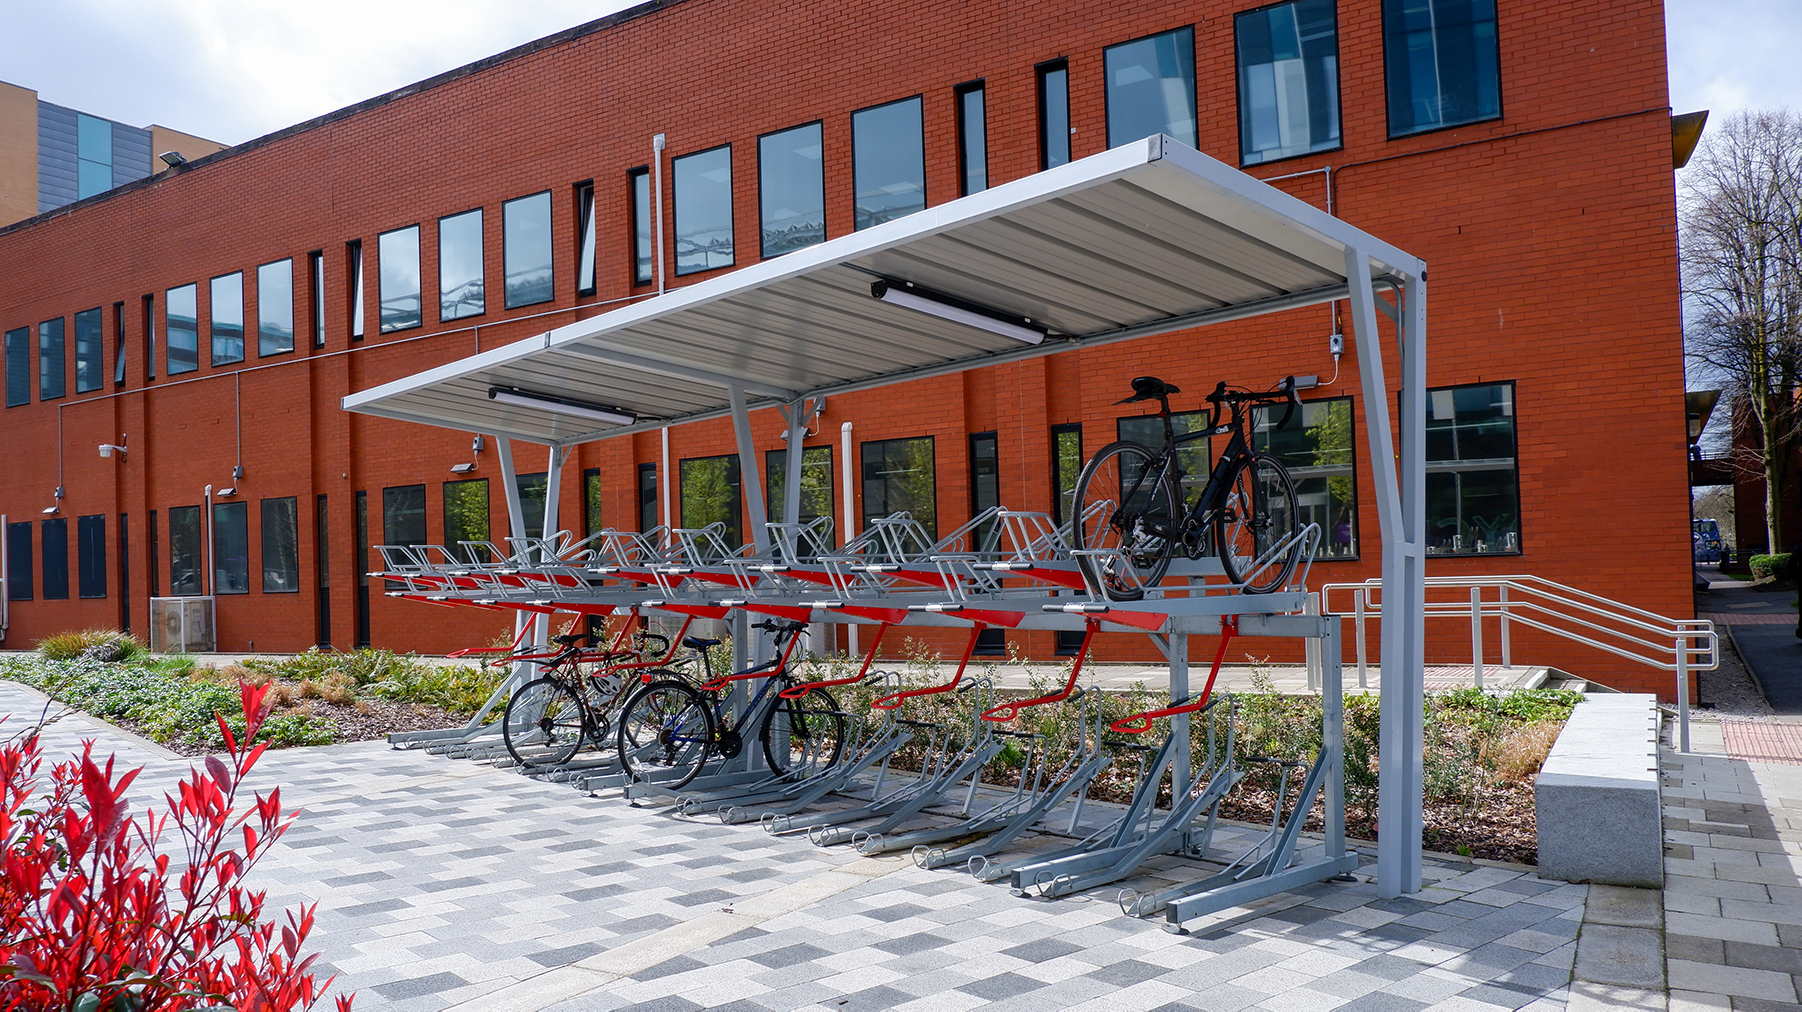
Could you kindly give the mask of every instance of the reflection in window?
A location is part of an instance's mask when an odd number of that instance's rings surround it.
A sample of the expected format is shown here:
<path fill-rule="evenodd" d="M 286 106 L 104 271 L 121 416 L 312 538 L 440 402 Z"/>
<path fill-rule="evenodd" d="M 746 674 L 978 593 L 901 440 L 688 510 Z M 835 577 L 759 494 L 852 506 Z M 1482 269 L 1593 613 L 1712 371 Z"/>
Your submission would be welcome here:
<path fill-rule="evenodd" d="M 172 596 L 196 596 L 204 594 L 204 550 L 202 538 L 202 518 L 200 506 L 172 507 L 168 512 L 170 559 L 170 592 Z"/>
<path fill-rule="evenodd" d="M 295 497 L 262 499 L 260 506 L 260 530 L 262 565 L 262 580 L 261 589 L 263 593 L 298 593 L 298 524 L 297 501 Z"/>
<path fill-rule="evenodd" d="M 125 339 L 124 304 L 121 300 L 113 304 L 114 331 L 117 343 L 115 360 L 114 381 L 116 385 L 123 385 L 126 379 L 127 361 L 127 349 Z"/>
<path fill-rule="evenodd" d="M 13 601 L 32 600 L 35 594 L 33 561 L 34 551 L 32 524 L 28 521 L 6 524 L 7 549 L 9 561 L 9 575 L 7 583 L 7 599 Z"/>
<path fill-rule="evenodd" d="M 592 181 L 576 185 L 577 258 L 577 295 L 593 294 L 596 289 L 595 254 L 595 219 L 594 190 Z"/>
<path fill-rule="evenodd" d="M 361 341 L 365 335 L 363 252 L 361 240 L 354 240 L 346 244 L 347 271 L 350 282 L 350 325 L 349 329 L 352 341 Z"/>
<path fill-rule="evenodd" d="M 66 371 L 65 322 L 61 318 L 41 322 L 38 327 L 39 349 L 39 400 L 50 400 L 66 396 Z"/>
<path fill-rule="evenodd" d="M 214 575 L 213 592 L 217 595 L 245 594 L 249 592 L 249 553 L 246 503 L 242 502 L 214 503 L 212 510 L 212 528 Z"/>
<path fill-rule="evenodd" d="M 44 519 L 40 526 L 41 547 L 42 591 L 44 600 L 65 600 L 69 598 L 68 559 L 68 535 L 66 518 Z"/>
<path fill-rule="evenodd" d="M 427 543 L 424 484 L 414 485 L 384 488 L 382 498 L 382 546 L 412 546 Z M 396 581 L 384 581 L 387 589 L 404 589 L 404 585 Z"/>
<path fill-rule="evenodd" d="M 1104 51 L 1108 144 L 1109 148 L 1155 134 L 1164 133 L 1192 147 L 1196 146 L 1195 82 L 1193 28 L 1185 28 L 1109 47 Z"/>
<path fill-rule="evenodd" d="M 804 448 L 802 455 L 798 522 L 807 523 L 819 517 L 833 514 L 832 448 L 828 446 Z M 766 452 L 766 501 L 770 518 L 779 521 L 784 518 L 787 492 L 786 471 L 789 451 L 785 448 Z"/>
<path fill-rule="evenodd" d="M 653 216 L 651 202 L 650 175 L 647 169 L 638 169 L 630 172 L 632 238 L 633 252 L 633 280 L 635 285 L 649 284 L 653 279 Z"/>
<path fill-rule="evenodd" d="M 1391 137 L 1501 116 L 1495 0 L 1383 0 L 1384 43 L 1389 127 Z"/>
<path fill-rule="evenodd" d="M 1317 524 L 1322 530 L 1320 557 L 1338 559 L 1358 557 L 1357 494 L 1353 454 L 1352 399 L 1348 397 L 1305 402 L 1285 430 L 1274 429 L 1288 407 L 1254 407 L 1251 419 L 1253 450 L 1274 454 L 1293 478 L 1301 509 L 1299 522 Z"/>
<path fill-rule="evenodd" d="M 590 536 L 604 529 L 602 512 L 603 498 L 603 489 L 600 468 L 588 468 L 583 471 L 582 478 L 584 536 Z"/>
<path fill-rule="evenodd" d="M 725 524 L 724 540 L 729 547 L 738 548 L 743 544 L 741 475 L 737 454 L 680 460 L 680 527 L 687 529 L 702 528 L 714 523 Z"/>
<path fill-rule="evenodd" d="M 325 309 L 323 251 L 315 251 L 308 254 L 308 272 L 311 286 L 309 302 L 310 310 L 310 326 L 314 348 L 325 347 Z"/>
<path fill-rule="evenodd" d="M 419 245 L 419 228 L 415 225 L 381 234 L 378 238 L 378 265 L 379 333 L 386 333 L 420 326 L 422 322 L 422 304 Z"/>
<path fill-rule="evenodd" d="M 101 308 L 97 307 L 74 314 L 75 370 L 75 389 L 78 394 L 100 389 L 103 385 L 102 373 L 103 365 L 103 318 Z"/>
<path fill-rule="evenodd" d="M 77 112 L 77 198 L 85 198 L 109 190 L 114 186 L 114 161 L 113 124 L 107 120 Z"/>
<path fill-rule="evenodd" d="M 729 145 L 673 159 L 676 274 L 683 275 L 732 265 L 734 261 L 732 213 L 731 152 Z"/>
<path fill-rule="evenodd" d="M 1426 437 L 1426 535 L 1430 554 L 1477 554 L 1512 553 L 1520 551 L 1519 500 L 1512 383 L 1428 390 Z"/>
<path fill-rule="evenodd" d="M 1082 430 L 1080 423 L 1052 426 L 1052 476 L 1053 517 L 1060 524 L 1067 522 L 1071 514 L 1077 480 L 1084 461 L 1082 450 Z"/>
<path fill-rule="evenodd" d="M 1237 15 L 1236 24 L 1239 76 L 1241 161 L 1248 165 L 1336 147 L 1340 145 L 1336 19 L 1333 0 L 1297 0 Z"/>
<path fill-rule="evenodd" d="M 77 592 L 79 597 L 85 599 L 102 599 L 107 597 L 106 546 L 106 515 L 99 514 L 79 517 L 77 523 Z"/>
<path fill-rule="evenodd" d="M 985 90 L 981 82 L 961 86 L 955 91 L 958 113 L 960 195 L 967 195 L 987 190 L 986 129 Z"/>
<path fill-rule="evenodd" d="M 1179 483 L 1184 504 L 1191 507 L 1206 485 L 1211 469 L 1211 439 L 1198 439 L 1178 446 L 1176 453 L 1181 476 Z M 1159 416 L 1152 415 L 1117 419 L 1118 438 L 1136 442 L 1155 451 L 1163 445 L 1164 430 Z M 1180 436 L 1207 428 L 1209 420 L 1208 411 L 1172 412 L 1171 422 L 1174 435 Z"/>
<path fill-rule="evenodd" d="M 196 370 L 198 366 L 198 325 L 197 286 L 192 284 L 167 290 L 165 304 L 165 340 L 167 359 L 167 372 L 170 376 Z"/>
<path fill-rule="evenodd" d="M 245 352 L 244 333 L 244 302 L 242 272 L 233 273 L 212 279 L 210 286 L 210 342 L 211 364 L 215 366 L 243 361 Z"/>
<path fill-rule="evenodd" d="M 998 455 L 998 436 L 993 432 L 971 434 L 969 461 L 972 517 L 1000 505 Z M 999 525 L 988 523 L 979 528 L 975 539 L 978 550 L 990 550 L 994 547 L 990 542 Z"/>
<path fill-rule="evenodd" d="M 440 321 L 452 321 L 485 312 L 485 298 L 483 256 L 483 211 L 478 209 L 439 219 Z"/>
<path fill-rule="evenodd" d="M 1055 168 L 1071 161 L 1068 94 L 1068 70 L 1066 61 L 1058 61 L 1038 67 L 1038 90 L 1041 169 Z"/>
<path fill-rule="evenodd" d="M 759 172 L 761 257 L 769 258 L 824 241 L 825 231 L 821 124 L 817 122 L 764 136 L 759 139 Z"/>
<path fill-rule="evenodd" d="M 650 531 L 658 526 L 659 507 L 657 477 L 657 464 L 648 462 L 639 464 L 637 468 L 637 480 L 639 529 L 641 533 Z"/>
<path fill-rule="evenodd" d="M 6 407 L 30 404 L 30 331 L 27 326 L 5 332 L 4 338 Z"/>
<path fill-rule="evenodd" d="M 861 447 L 862 461 L 863 524 L 865 528 L 873 520 L 904 510 L 922 524 L 932 538 L 937 539 L 935 450 L 933 437 L 864 442 Z"/>
<path fill-rule="evenodd" d="M 479 546 L 468 546 L 464 542 L 488 542 L 490 538 L 490 518 L 489 487 L 486 479 L 444 482 L 443 488 L 444 520 L 444 547 L 466 561 L 479 564 L 488 561 L 488 553 Z"/>
<path fill-rule="evenodd" d="M 542 538 L 545 532 L 544 517 L 548 486 L 548 472 L 516 475 L 516 485 L 523 514 L 525 535 L 530 538 Z"/>
<path fill-rule="evenodd" d="M 551 195 L 545 192 L 508 201 L 503 204 L 503 253 L 505 280 L 505 308 L 510 309 L 549 301 L 554 297 L 552 261 L 551 216 Z"/>
<path fill-rule="evenodd" d="M 259 357 L 294 351 L 293 275 L 292 260 L 283 260 L 259 267 L 257 275 L 258 343 Z"/>
<path fill-rule="evenodd" d="M 855 112 L 852 117 L 855 205 L 855 229 L 861 230 L 922 210 L 926 205 L 922 115 L 922 101 L 918 96 Z"/>

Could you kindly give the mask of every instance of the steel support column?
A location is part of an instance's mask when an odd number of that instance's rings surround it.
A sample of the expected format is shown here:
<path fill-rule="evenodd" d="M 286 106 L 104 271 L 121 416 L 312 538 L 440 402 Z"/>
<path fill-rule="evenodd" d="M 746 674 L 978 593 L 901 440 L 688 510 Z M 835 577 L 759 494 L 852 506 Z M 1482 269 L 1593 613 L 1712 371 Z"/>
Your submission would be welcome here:
<path fill-rule="evenodd" d="M 507 508 L 509 536 L 524 539 L 526 535 L 526 524 L 519 492 L 510 438 L 503 436 L 491 435 L 486 438 L 494 445 L 501 472 L 502 491 Z M 514 618 L 514 638 L 517 642 L 526 625 L 532 621 L 525 611 L 517 611 Z M 522 662 L 515 664 L 510 677 L 516 681 L 528 665 Z"/>

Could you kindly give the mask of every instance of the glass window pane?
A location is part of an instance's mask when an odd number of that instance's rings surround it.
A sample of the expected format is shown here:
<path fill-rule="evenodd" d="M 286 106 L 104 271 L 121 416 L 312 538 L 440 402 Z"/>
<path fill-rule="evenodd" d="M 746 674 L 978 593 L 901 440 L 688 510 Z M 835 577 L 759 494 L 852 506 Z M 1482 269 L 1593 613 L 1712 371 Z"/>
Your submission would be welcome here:
<path fill-rule="evenodd" d="M 32 600 L 35 594 L 33 557 L 34 551 L 32 524 L 28 522 L 7 523 L 6 531 L 9 562 L 8 601 Z"/>
<path fill-rule="evenodd" d="M 363 252 L 361 240 L 356 240 L 346 244 L 347 271 L 351 280 L 350 305 L 350 333 L 353 341 L 361 340 L 365 335 Z"/>
<path fill-rule="evenodd" d="M 604 529 L 602 510 L 603 500 L 603 488 L 600 470 L 595 467 L 583 471 L 584 536 L 589 536 Z"/>
<path fill-rule="evenodd" d="M 1192 507 L 1206 485 L 1211 469 L 1211 439 L 1200 439 L 1181 445 L 1177 451 L 1177 462 L 1182 473 L 1180 484 L 1184 503 Z M 1163 445 L 1164 431 L 1159 416 L 1152 415 L 1117 419 L 1118 439 L 1133 441 L 1156 450 Z M 1205 411 L 1172 412 L 1172 427 L 1175 435 L 1180 436 L 1208 427 L 1209 414 Z"/>
<path fill-rule="evenodd" d="M 1305 402 L 1287 429 L 1275 429 L 1287 408 L 1254 407 L 1252 417 L 1252 448 L 1276 456 L 1292 476 L 1300 503 L 1302 523 L 1316 523 L 1323 531 L 1319 557 L 1343 559 L 1358 556 L 1357 498 L 1354 465 L 1351 397 Z"/>
<path fill-rule="evenodd" d="M 1082 433 L 1080 424 L 1053 426 L 1052 435 L 1052 471 L 1053 517 L 1059 524 L 1067 522 L 1073 505 L 1076 483 L 1084 461 L 1082 449 Z"/>
<path fill-rule="evenodd" d="M 855 229 L 860 230 L 919 211 L 926 205 L 922 115 L 922 99 L 915 97 L 852 113 L 855 206 Z"/>
<path fill-rule="evenodd" d="M 702 528 L 714 523 L 725 524 L 724 539 L 729 547 L 736 548 L 743 544 L 741 476 L 737 454 L 710 457 L 685 459 L 680 462 L 680 527 L 687 529 Z"/>
<path fill-rule="evenodd" d="M 833 499 L 832 447 L 828 446 L 804 448 L 802 456 L 800 497 L 798 522 L 807 523 L 819 517 L 833 514 Z M 767 511 L 772 520 L 781 521 L 784 516 L 787 491 L 786 481 L 788 454 L 786 448 L 766 452 L 766 497 Z"/>
<path fill-rule="evenodd" d="M 210 326 L 211 364 L 215 366 L 244 361 L 244 301 L 241 271 L 230 274 L 212 279 L 210 287 Z"/>
<path fill-rule="evenodd" d="M 257 276 L 258 340 L 259 356 L 264 356 L 292 352 L 295 346 L 294 329 L 293 267 L 291 259 L 259 266 Z"/>
<path fill-rule="evenodd" d="M 659 496 L 657 482 L 657 465 L 650 463 L 639 464 L 637 473 L 639 508 L 639 529 L 641 533 L 651 531 L 659 525 Z"/>
<path fill-rule="evenodd" d="M 1427 550 L 1434 554 L 1479 554 L 1519 552 L 1521 535 L 1512 384 L 1493 384 L 1429 390 L 1426 440 Z"/>
<path fill-rule="evenodd" d="M 31 352 L 29 327 L 20 327 L 5 333 L 4 339 L 6 382 L 6 407 L 17 406 L 30 403 L 30 364 Z"/>
<path fill-rule="evenodd" d="M 1336 18 L 1333 0 L 1297 0 L 1237 15 L 1236 26 L 1239 77 L 1241 162 L 1251 164 L 1339 146 L 1339 125 Z"/>
<path fill-rule="evenodd" d="M 113 124 L 108 120 L 77 113 L 77 197 L 84 198 L 112 189 L 114 171 Z"/>
<path fill-rule="evenodd" d="M 505 279 L 505 308 L 510 309 L 550 301 L 554 294 L 553 285 L 550 193 L 546 192 L 515 199 L 503 204 L 503 252 Z"/>
<path fill-rule="evenodd" d="M 247 519 L 247 504 L 239 502 L 213 504 L 213 559 L 215 572 L 213 592 L 217 595 L 247 594 L 249 590 L 249 553 Z"/>
<path fill-rule="evenodd" d="M 578 268 L 577 285 L 578 294 L 592 294 L 596 288 L 595 255 L 595 214 L 593 185 L 589 183 L 578 186 L 576 206 L 578 229 L 577 252 Z"/>
<path fill-rule="evenodd" d="M 632 208 L 634 284 L 649 284 L 653 279 L 653 219 L 650 187 L 651 179 L 647 170 L 637 170 L 629 176 L 632 195 Z"/>
<path fill-rule="evenodd" d="M 167 290 L 165 304 L 165 340 L 167 360 L 167 374 L 171 376 L 196 370 L 198 366 L 198 327 L 197 286 L 192 284 Z"/>
<path fill-rule="evenodd" d="M 41 543 L 42 587 L 44 600 L 66 600 L 69 596 L 68 563 L 68 535 L 66 519 L 57 518 L 43 520 L 40 527 Z"/>
<path fill-rule="evenodd" d="M 427 540 L 425 508 L 425 485 L 417 485 L 384 488 L 382 499 L 382 546 L 407 546 L 424 544 Z M 397 581 L 384 581 L 385 590 L 404 589 L 404 585 Z M 371 551 L 372 568 L 381 568 L 382 559 L 379 553 Z"/>
<path fill-rule="evenodd" d="M 124 313 L 123 302 L 116 302 L 113 307 L 114 329 L 117 342 L 115 360 L 114 381 L 116 385 L 123 384 L 126 378 L 127 358 L 127 350 L 125 338 Z"/>
<path fill-rule="evenodd" d="M 1159 133 L 1166 134 L 1192 147 L 1196 146 L 1195 82 L 1193 29 L 1185 28 L 1106 48 L 1104 55 L 1107 95 L 1108 147 L 1112 147 Z"/>
<path fill-rule="evenodd" d="M 262 567 L 262 593 L 298 593 L 298 521 L 297 500 L 294 496 L 261 500 L 260 528 Z"/>
<path fill-rule="evenodd" d="M 100 389 L 103 385 L 103 320 L 102 311 L 99 307 L 76 313 L 74 318 L 76 393 L 84 393 Z"/>
<path fill-rule="evenodd" d="M 1499 61 L 1494 0 L 1383 0 L 1384 38 L 1390 136 L 1394 136 L 1500 117 Z"/>
<path fill-rule="evenodd" d="M 527 537 L 540 538 L 544 537 L 544 515 L 548 485 L 548 476 L 546 472 L 516 475 L 516 486 L 524 515 L 524 527 Z"/>
<path fill-rule="evenodd" d="M 65 397 L 66 391 L 65 325 L 62 318 L 41 322 L 38 327 L 39 345 L 39 400 L 49 400 Z"/>
<path fill-rule="evenodd" d="M 1041 168 L 1047 170 L 1070 162 L 1068 87 L 1068 68 L 1062 63 L 1039 69 L 1039 98 L 1041 153 Z"/>
<path fill-rule="evenodd" d="M 960 182 L 962 196 L 987 190 L 986 130 L 985 89 L 980 85 L 965 87 L 957 93 L 959 121 Z"/>
<path fill-rule="evenodd" d="M 449 321 L 480 314 L 485 311 L 483 260 L 483 213 L 481 208 L 439 220 L 440 321 Z"/>
<path fill-rule="evenodd" d="M 937 539 L 935 450 L 933 437 L 864 442 L 861 447 L 862 461 L 863 522 L 866 527 L 873 520 L 904 510 L 924 526 L 932 538 Z"/>
<path fill-rule="evenodd" d="M 387 333 L 422 325 L 422 305 L 418 225 L 381 234 L 378 238 L 378 293 L 380 309 L 379 333 Z"/>
<path fill-rule="evenodd" d="M 77 593 L 81 599 L 102 599 L 108 596 L 106 537 L 106 515 L 79 516 L 77 523 Z"/>
<path fill-rule="evenodd" d="M 732 214 L 731 152 L 729 145 L 673 159 L 672 166 L 674 185 L 676 274 L 683 275 L 732 265 L 734 261 Z"/>
<path fill-rule="evenodd" d="M 308 268 L 311 288 L 309 301 L 310 311 L 310 326 L 314 347 L 325 347 L 324 257 L 322 252 L 313 252 L 308 255 Z"/>
<path fill-rule="evenodd" d="M 204 557 L 201 506 L 173 507 L 168 512 L 170 556 L 170 592 L 172 596 L 197 596 L 204 594 Z"/>
<path fill-rule="evenodd" d="M 487 553 L 480 548 L 466 549 L 463 542 L 488 542 L 490 537 L 489 488 L 486 478 L 447 482 L 443 486 L 445 535 L 443 544 L 450 551 L 466 558 L 473 563 L 485 562 Z"/>
<path fill-rule="evenodd" d="M 825 241 L 823 168 L 821 124 L 813 123 L 759 138 L 759 172 L 762 257 L 768 258 Z"/>
<path fill-rule="evenodd" d="M 998 439 L 996 433 L 977 433 L 970 437 L 971 516 L 1000 505 L 998 455 Z M 989 523 L 978 529 L 975 540 L 979 550 L 987 550 L 996 525 Z"/>

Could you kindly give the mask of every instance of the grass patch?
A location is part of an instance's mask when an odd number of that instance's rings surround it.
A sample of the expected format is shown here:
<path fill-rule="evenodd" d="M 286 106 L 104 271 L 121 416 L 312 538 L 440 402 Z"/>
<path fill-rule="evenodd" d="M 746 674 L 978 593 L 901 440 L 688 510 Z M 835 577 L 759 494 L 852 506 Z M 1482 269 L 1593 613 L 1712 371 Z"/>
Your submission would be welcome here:
<path fill-rule="evenodd" d="M 145 656 L 148 650 L 129 634 L 109 629 L 90 629 L 60 633 L 47 637 L 38 643 L 38 652 L 49 660 L 71 660 L 91 651 L 101 654 L 103 660 L 129 660 Z"/>

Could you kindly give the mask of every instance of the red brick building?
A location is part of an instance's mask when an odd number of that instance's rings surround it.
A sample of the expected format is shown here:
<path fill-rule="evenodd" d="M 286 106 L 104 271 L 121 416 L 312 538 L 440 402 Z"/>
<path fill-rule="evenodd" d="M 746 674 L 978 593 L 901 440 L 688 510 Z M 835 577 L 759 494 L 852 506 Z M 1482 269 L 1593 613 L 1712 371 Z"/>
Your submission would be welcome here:
<path fill-rule="evenodd" d="M 659 277 L 672 288 L 1162 130 L 1421 257 L 1431 266 L 1428 575 L 1530 572 L 1677 618 L 1691 615 L 1684 425 L 1671 408 L 1683 387 L 1663 12 L 1657 1 L 1295 0 L 1286 3 L 934 4 L 891 7 L 677 0 L 640 6 L 0 230 L 0 329 L 5 335 L 7 465 L 0 486 L 11 568 L 9 648 L 76 626 L 145 627 L 150 596 L 215 593 L 220 649 L 298 650 L 318 642 L 439 651 L 490 639 L 502 626 L 387 598 L 365 579 L 368 545 L 505 533 L 505 496 L 481 483 L 496 474 L 492 446 L 473 453 L 469 435 L 342 412 L 342 396 L 654 295 Z M 1048 511 L 1081 456 L 1135 429 L 1119 400 L 1132 376 L 1151 372 L 1185 388 L 1177 407 L 1193 408 L 1218 378 L 1262 387 L 1291 372 L 1323 375 L 1303 431 L 1266 437 L 1290 462 L 1327 541 L 1313 583 L 1376 576 L 1378 554 L 1354 358 L 1327 354 L 1337 317 L 1320 308 L 833 398 L 808 441 L 817 508 L 841 511 L 840 425 L 853 423 L 860 515 L 904 503 L 949 531 L 988 502 Z M 671 428 L 668 459 L 655 432 L 583 445 L 564 466 L 562 527 L 654 523 L 666 489 L 678 526 L 734 517 L 729 421 Z M 1514 656 L 1670 693 L 1651 670 L 1517 631 Z M 1428 661 L 1468 659 L 1468 627 L 1429 624 Z M 1146 644 L 1122 635 L 1098 650 L 1100 659 L 1146 658 Z M 760 452 L 782 447 L 774 411 L 755 414 Z M 1053 633 L 1014 633 L 1032 653 L 1050 654 Z M 518 470 L 530 472 L 543 450 L 518 444 Z"/>

